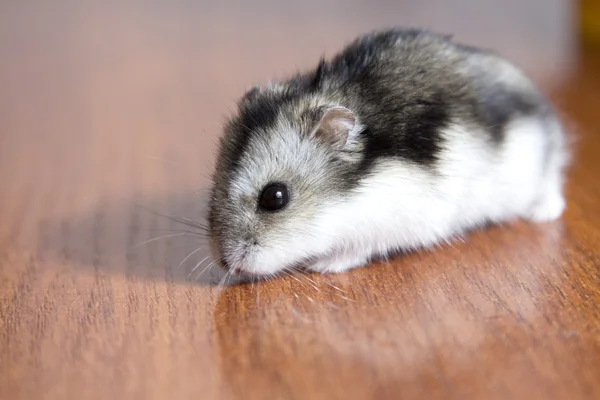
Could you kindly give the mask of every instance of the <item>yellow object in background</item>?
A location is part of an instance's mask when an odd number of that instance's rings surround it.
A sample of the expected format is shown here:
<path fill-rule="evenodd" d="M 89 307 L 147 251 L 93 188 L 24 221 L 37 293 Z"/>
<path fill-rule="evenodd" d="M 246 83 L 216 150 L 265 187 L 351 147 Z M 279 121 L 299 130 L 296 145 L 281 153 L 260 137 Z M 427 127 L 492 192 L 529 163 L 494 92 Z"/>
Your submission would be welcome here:
<path fill-rule="evenodd" d="M 580 5 L 579 12 L 579 23 L 581 36 L 584 43 L 596 46 L 600 46 L 600 0 L 579 0 Z"/>

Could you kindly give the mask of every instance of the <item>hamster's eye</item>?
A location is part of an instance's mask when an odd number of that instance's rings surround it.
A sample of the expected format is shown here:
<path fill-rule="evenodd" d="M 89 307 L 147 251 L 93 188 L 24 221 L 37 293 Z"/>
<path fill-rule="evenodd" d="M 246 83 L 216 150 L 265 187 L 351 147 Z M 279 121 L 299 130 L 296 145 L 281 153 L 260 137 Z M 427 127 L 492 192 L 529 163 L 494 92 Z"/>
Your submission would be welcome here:
<path fill-rule="evenodd" d="M 289 200 L 289 193 L 288 189 L 285 184 L 279 183 L 273 183 L 264 187 L 261 194 L 259 198 L 259 207 L 264 210 L 269 211 L 275 211 L 279 210 L 283 208 L 288 204 Z"/>

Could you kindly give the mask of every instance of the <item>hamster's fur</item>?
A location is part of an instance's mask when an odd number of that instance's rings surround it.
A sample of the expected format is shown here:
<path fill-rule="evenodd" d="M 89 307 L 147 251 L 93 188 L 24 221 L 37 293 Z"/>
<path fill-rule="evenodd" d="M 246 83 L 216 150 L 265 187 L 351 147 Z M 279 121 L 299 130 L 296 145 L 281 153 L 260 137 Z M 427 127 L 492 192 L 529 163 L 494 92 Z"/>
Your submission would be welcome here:
<path fill-rule="evenodd" d="M 250 89 L 239 101 L 237 113 L 227 122 L 220 144 L 213 180 L 208 219 L 214 254 L 223 266 L 252 275 L 269 275 L 302 266 L 317 272 L 339 272 L 368 264 L 371 260 L 407 250 L 426 248 L 445 242 L 483 224 L 504 222 L 520 218 L 540 222 L 558 219 L 564 211 L 563 177 L 568 158 L 563 130 L 548 100 L 520 70 L 493 52 L 456 43 L 446 36 L 424 30 L 400 28 L 370 33 L 356 39 L 330 61 L 322 60 L 314 70 L 298 74 L 285 81 Z M 257 206 L 263 187 L 272 182 L 283 182 L 289 188 L 289 203 L 281 211 L 267 212 Z"/>

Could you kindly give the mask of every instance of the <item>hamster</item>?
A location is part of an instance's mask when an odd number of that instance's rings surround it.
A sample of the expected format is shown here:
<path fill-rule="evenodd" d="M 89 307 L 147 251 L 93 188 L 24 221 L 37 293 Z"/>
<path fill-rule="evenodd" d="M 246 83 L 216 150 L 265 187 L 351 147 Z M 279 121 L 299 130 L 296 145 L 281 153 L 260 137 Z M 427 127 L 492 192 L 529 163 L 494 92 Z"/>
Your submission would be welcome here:
<path fill-rule="evenodd" d="M 367 265 L 372 261 L 407 251 L 434 248 L 486 225 L 521 219 L 537 222 L 558 220 L 566 207 L 563 192 L 564 171 L 569 160 L 563 128 L 548 100 L 522 71 L 495 52 L 458 43 L 449 36 L 422 29 L 395 28 L 368 33 L 355 39 L 329 61 L 323 57 L 314 69 L 298 73 L 287 80 L 250 88 L 238 102 L 236 112 L 227 119 L 218 147 L 207 217 L 212 250 L 222 267 L 236 274 L 265 277 L 296 269 L 332 274 Z"/>

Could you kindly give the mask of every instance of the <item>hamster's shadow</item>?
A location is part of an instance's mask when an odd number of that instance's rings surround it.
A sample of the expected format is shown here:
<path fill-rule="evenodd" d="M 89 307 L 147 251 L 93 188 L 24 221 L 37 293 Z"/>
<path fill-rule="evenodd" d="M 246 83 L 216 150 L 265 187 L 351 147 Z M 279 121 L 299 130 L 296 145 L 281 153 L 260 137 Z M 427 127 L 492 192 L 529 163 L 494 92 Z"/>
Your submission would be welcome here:
<path fill-rule="evenodd" d="M 185 282 L 207 285 L 214 285 L 223 281 L 225 274 L 215 263 L 210 252 L 206 226 L 206 215 L 208 192 L 205 188 L 199 192 L 150 197 L 145 196 L 118 201 L 102 202 L 83 214 L 74 214 L 41 221 L 37 241 L 37 257 L 58 259 L 79 267 L 114 274 L 121 274 L 146 279 L 166 279 L 170 281 Z M 228 284 L 242 282 L 227 278 Z"/>

